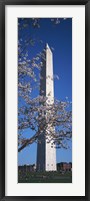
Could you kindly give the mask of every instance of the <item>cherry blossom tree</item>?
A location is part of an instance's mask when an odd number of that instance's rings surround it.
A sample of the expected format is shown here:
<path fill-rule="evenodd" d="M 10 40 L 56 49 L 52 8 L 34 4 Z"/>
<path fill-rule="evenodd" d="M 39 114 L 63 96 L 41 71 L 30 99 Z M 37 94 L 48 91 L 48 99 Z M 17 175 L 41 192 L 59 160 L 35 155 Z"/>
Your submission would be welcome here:
<path fill-rule="evenodd" d="M 40 27 L 40 20 L 42 19 L 34 18 L 30 18 L 32 19 L 26 18 L 27 19 L 21 18 L 23 19 L 19 19 L 18 24 L 18 150 L 19 152 L 29 145 L 35 142 L 37 142 L 41 143 L 39 139 L 40 135 L 44 134 L 46 139 L 48 140 L 48 144 L 52 139 L 56 147 L 59 148 L 63 147 L 64 148 L 68 148 L 68 140 L 70 140 L 72 136 L 72 119 L 71 104 L 68 100 L 64 101 L 54 99 L 53 103 L 52 104 L 48 103 L 48 97 L 45 97 L 42 91 L 42 95 L 39 95 L 40 85 L 40 79 L 43 79 L 40 75 L 41 68 L 43 68 L 42 58 L 44 59 L 45 53 L 44 55 L 45 48 L 43 52 L 38 52 L 34 57 L 30 58 L 30 51 L 33 46 L 34 49 L 35 43 L 39 43 L 42 44 L 43 42 L 40 38 L 39 41 L 30 34 L 28 35 L 27 29 L 30 29 L 31 26 L 34 29 L 39 29 Z M 27 128 L 30 128 L 33 132 L 34 130 L 34 135 L 29 137 L 30 138 L 23 137 L 23 134 Z M 53 18 L 49 20 L 51 20 L 51 24 L 53 23 L 58 26 L 60 22 L 59 18 L 53 19 Z M 32 93 L 34 90 L 38 90 L 38 95 L 34 98 L 32 97 Z M 56 74 L 54 77 L 49 79 L 59 78 Z M 48 96 L 50 95 L 49 93 Z M 54 128 L 56 129 L 51 129 Z"/>

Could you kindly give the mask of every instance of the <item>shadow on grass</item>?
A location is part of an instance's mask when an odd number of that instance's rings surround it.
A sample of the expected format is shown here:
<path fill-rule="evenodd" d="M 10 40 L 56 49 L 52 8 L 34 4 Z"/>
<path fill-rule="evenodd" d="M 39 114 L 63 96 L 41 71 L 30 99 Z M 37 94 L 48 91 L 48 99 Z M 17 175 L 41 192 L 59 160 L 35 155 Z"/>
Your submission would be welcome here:
<path fill-rule="evenodd" d="M 19 172 L 18 175 L 18 183 L 72 183 L 72 172 L 67 172 L 63 173 L 57 172 L 27 172 L 29 173 L 25 172 Z"/>

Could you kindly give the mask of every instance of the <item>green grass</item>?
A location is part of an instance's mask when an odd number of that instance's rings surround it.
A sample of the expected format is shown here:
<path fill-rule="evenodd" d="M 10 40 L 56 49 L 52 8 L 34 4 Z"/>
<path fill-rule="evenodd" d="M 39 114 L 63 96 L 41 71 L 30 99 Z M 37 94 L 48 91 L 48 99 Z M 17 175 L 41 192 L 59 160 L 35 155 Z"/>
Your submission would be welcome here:
<path fill-rule="evenodd" d="M 25 173 L 19 172 L 18 175 L 18 183 L 72 183 L 72 173 L 70 172 L 63 173 L 63 174 L 59 172 L 33 172 Z"/>

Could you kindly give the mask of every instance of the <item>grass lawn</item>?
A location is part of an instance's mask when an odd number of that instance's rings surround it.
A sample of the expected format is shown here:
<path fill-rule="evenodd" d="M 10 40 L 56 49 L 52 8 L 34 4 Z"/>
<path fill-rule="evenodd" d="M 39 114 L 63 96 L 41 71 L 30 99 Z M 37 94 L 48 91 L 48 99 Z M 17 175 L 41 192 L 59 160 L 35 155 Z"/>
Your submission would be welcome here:
<path fill-rule="evenodd" d="M 72 183 L 72 172 L 61 173 L 59 172 L 30 172 L 26 173 L 25 171 L 25 173 L 19 172 L 18 175 L 18 183 Z"/>

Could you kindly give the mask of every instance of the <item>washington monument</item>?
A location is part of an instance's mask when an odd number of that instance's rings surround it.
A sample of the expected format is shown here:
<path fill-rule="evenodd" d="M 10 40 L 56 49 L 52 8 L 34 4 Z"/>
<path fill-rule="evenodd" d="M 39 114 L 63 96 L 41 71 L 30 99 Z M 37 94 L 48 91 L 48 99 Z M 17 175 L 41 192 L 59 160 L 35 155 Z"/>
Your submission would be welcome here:
<path fill-rule="evenodd" d="M 40 94 L 41 96 L 43 91 L 43 95 L 46 96 L 49 103 L 50 104 L 52 104 L 54 101 L 54 86 L 53 79 L 50 78 L 53 78 L 53 55 L 51 50 L 48 45 L 47 43 L 46 45 L 44 55 L 44 59 L 42 59 L 43 66 L 41 70 L 41 76 L 42 78 L 40 82 Z M 40 135 L 39 140 L 40 138 L 41 143 L 38 142 L 37 149 L 37 170 L 40 171 L 56 171 L 56 152 L 55 145 L 54 145 L 52 140 L 49 141 L 49 144 L 45 136 L 45 130 L 44 133 Z M 56 128 L 52 128 L 50 129 L 54 129 Z M 48 131 L 48 126 L 47 129 Z"/>

